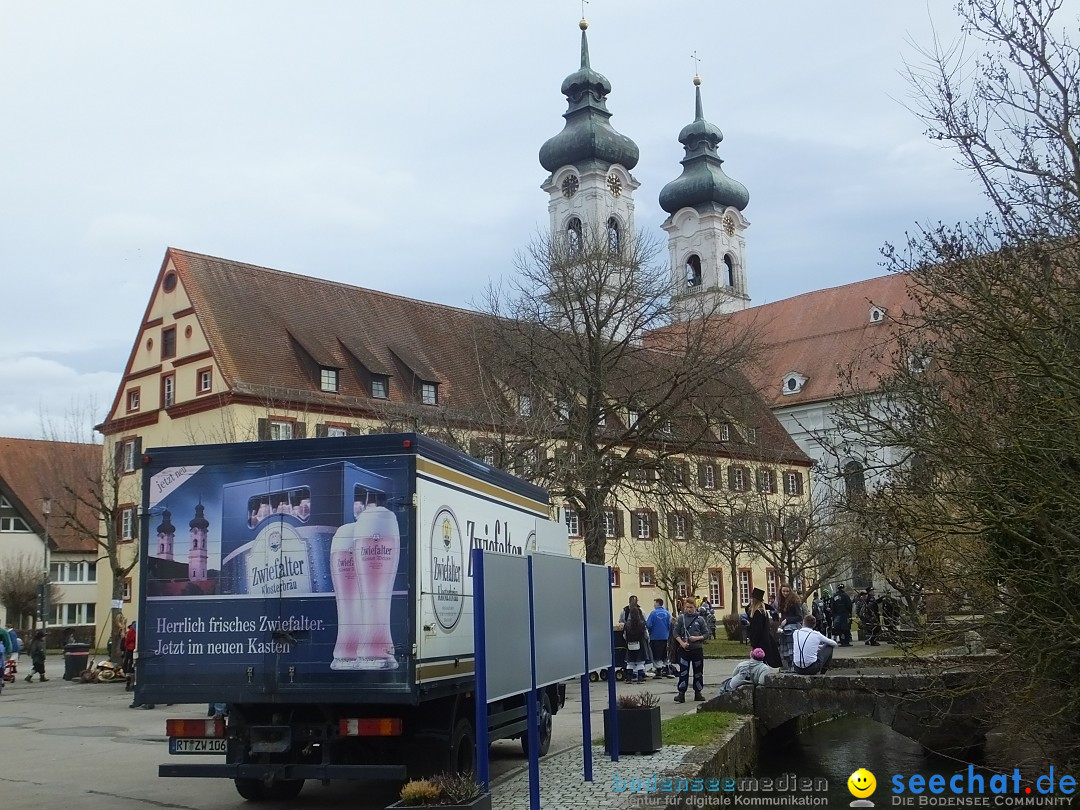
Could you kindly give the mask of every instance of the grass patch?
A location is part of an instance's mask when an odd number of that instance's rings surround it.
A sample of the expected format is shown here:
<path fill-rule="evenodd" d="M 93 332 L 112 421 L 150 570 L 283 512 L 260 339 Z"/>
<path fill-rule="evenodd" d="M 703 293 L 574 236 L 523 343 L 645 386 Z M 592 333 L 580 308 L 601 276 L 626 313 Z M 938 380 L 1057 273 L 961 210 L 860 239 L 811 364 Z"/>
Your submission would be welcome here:
<path fill-rule="evenodd" d="M 751 647 L 738 641 L 730 641 L 726 639 L 717 638 L 704 642 L 704 657 L 709 658 L 748 658 Z"/>
<path fill-rule="evenodd" d="M 728 728 L 736 718 L 735 714 L 724 712 L 696 712 L 664 719 L 661 724 L 661 736 L 665 745 L 683 745 L 696 746 L 706 744 L 714 740 Z"/>

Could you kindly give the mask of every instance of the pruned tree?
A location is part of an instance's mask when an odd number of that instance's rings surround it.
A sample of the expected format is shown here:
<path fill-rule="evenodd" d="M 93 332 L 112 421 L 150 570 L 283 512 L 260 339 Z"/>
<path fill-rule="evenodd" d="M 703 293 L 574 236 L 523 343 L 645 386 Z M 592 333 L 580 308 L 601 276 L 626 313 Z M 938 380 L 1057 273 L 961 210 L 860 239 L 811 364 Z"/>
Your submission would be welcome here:
<path fill-rule="evenodd" d="M 898 543 L 889 551 L 924 590 L 962 589 L 1000 658 L 985 674 L 991 695 L 1009 696 L 995 704 L 998 718 L 1025 748 L 1068 767 L 1080 763 L 1080 565 L 1080 263 L 1080 54 L 1060 18 L 1060 0 L 965 0 L 958 5 L 965 33 L 956 46 L 924 48 L 921 62 L 908 67 L 916 110 L 927 124 L 930 137 L 953 147 L 959 163 L 979 179 L 991 204 L 988 214 L 976 222 L 922 227 L 902 247 L 885 246 L 888 267 L 908 274 L 912 303 L 896 320 L 897 339 L 886 358 L 888 370 L 850 397 L 847 423 L 872 448 L 905 448 L 882 495 L 859 504 L 866 525 L 897 528 Z M 987 52 L 971 57 L 973 47 L 985 47 Z"/>
<path fill-rule="evenodd" d="M 27 627 L 37 614 L 39 592 L 43 583 L 44 575 L 40 562 L 29 554 L 15 557 L 7 556 L 0 563 L 0 603 L 7 609 L 9 623 L 18 628 Z M 56 585 L 49 586 L 48 603 L 53 605 L 59 600 L 60 590 Z"/>
<path fill-rule="evenodd" d="M 672 323 L 669 272 L 655 263 L 659 244 L 644 234 L 612 244 L 606 229 L 590 222 L 571 238 L 564 234 L 539 235 L 519 258 L 513 280 L 490 288 L 484 308 L 488 314 L 476 338 L 493 419 L 514 440 L 510 450 L 534 478 L 575 511 L 580 522 L 587 562 L 604 564 L 610 553 L 603 526 L 604 510 L 639 491 L 652 496 L 665 463 L 719 449 L 715 430 L 733 409 L 751 408 L 756 396 L 739 372 L 753 354 L 752 334 L 732 328 L 717 309 L 701 312 L 681 329 L 669 333 L 661 345 L 647 348 L 641 344 L 644 333 Z"/>

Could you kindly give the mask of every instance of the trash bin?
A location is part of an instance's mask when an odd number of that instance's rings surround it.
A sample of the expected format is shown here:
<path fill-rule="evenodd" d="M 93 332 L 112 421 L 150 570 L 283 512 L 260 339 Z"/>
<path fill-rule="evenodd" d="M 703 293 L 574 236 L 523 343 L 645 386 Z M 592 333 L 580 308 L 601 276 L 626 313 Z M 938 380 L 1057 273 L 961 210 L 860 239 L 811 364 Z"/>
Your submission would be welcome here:
<path fill-rule="evenodd" d="M 78 679 L 82 672 L 87 669 L 89 660 L 89 653 L 90 645 L 81 643 L 69 643 L 64 646 L 65 669 L 63 679 L 69 681 L 74 679 Z"/>

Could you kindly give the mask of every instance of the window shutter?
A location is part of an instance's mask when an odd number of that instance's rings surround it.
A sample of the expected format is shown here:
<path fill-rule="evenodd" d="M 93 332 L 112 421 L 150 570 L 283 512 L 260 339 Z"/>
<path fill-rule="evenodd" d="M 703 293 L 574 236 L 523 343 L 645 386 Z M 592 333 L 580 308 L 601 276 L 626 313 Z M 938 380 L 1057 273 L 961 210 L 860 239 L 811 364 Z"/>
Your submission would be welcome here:
<path fill-rule="evenodd" d="M 114 474 L 123 471 L 123 462 L 124 464 L 123 453 L 124 443 L 122 440 L 117 442 L 114 449 Z"/>
<path fill-rule="evenodd" d="M 620 509 L 616 508 L 611 511 L 613 511 L 615 520 L 615 531 L 616 537 L 620 538 L 624 537 L 624 512 Z"/>
<path fill-rule="evenodd" d="M 134 440 L 134 467 L 137 469 L 141 468 L 142 464 L 142 454 L 141 450 L 142 442 L 141 437 L 136 437 Z"/>
<path fill-rule="evenodd" d="M 777 474 L 775 470 L 769 470 L 769 489 L 770 493 L 774 494 L 778 492 L 778 487 Z"/>
<path fill-rule="evenodd" d="M 735 472 L 736 468 L 733 466 L 728 466 L 728 486 L 729 490 L 734 491 L 736 490 Z"/>
<path fill-rule="evenodd" d="M 257 436 L 258 440 L 263 441 L 270 439 L 270 426 L 269 419 L 265 418 L 261 418 L 257 420 Z"/>
<path fill-rule="evenodd" d="M 796 495 L 803 495 L 803 477 L 802 473 L 796 473 Z"/>
<path fill-rule="evenodd" d="M 358 427 L 349 427 L 348 430 L 348 435 L 353 436 L 365 435 L 363 430 Z"/>
<path fill-rule="evenodd" d="M 679 463 L 679 465 L 681 476 L 680 482 L 683 487 L 689 487 L 690 483 L 690 466 L 688 462 L 684 461 Z"/>
<path fill-rule="evenodd" d="M 654 539 L 658 538 L 658 517 L 656 511 L 650 511 L 648 514 L 650 535 L 650 539 Z"/>
<path fill-rule="evenodd" d="M 296 422 L 294 425 L 294 433 L 293 438 L 301 439 L 306 438 L 306 423 L 302 422 Z"/>
<path fill-rule="evenodd" d="M 668 536 L 671 540 L 675 538 L 675 513 L 668 513 L 667 518 L 667 526 Z"/>
<path fill-rule="evenodd" d="M 327 437 L 328 433 L 327 427 L 325 423 L 317 423 L 315 426 L 315 438 L 323 438 Z"/>
<path fill-rule="evenodd" d="M 685 536 L 688 540 L 692 538 L 693 534 L 693 524 L 692 519 L 689 513 L 685 513 L 683 516 L 684 522 L 684 528 Z"/>

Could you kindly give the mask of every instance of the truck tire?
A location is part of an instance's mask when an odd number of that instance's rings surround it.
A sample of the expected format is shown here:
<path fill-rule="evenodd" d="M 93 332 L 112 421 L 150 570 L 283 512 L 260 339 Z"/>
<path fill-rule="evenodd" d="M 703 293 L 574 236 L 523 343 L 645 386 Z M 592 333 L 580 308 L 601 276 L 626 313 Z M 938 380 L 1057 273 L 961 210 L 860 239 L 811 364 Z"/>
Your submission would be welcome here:
<path fill-rule="evenodd" d="M 305 783 L 304 779 L 290 780 L 277 780 L 268 786 L 260 779 L 235 779 L 234 781 L 237 791 L 245 800 L 257 802 L 295 799 L 299 795 Z"/>
<path fill-rule="evenodd" d="M 275 781 L 269 789 L 269 797 L 275 800 L 290 800 L 296 798 L 300 793 L 305 783 L 304 779 L 295 779 L 293 780 L 283 780 Z"/>
<path fill-rule="evenodd" d="M 241 797 L 248 801 L 266 801 L 269 797 L 268 791 L 263 781 L 256 779 L 239 779 L 234 779 L 234 783 L 237 791 Z"/>
<path fill-rule="evenodd" d="M 462 717 L 456 721 L 450 738 L 449 751 L 449 771 L 459 773 L 473 773 L 476 769 L 476 740 L 472 722 L 466 718 Z"/>
<path fill-rule="evenodd" d="M 546 690 L 540 692 L 538 727 L 539 744 L 538 757 L 546 756 L 550 748 L 552 733 L 552 715 L 550 698 Z M 527 731 L 520 739 L 523 754 L 527 757 L 529 753 L 528 736 Z"/>

